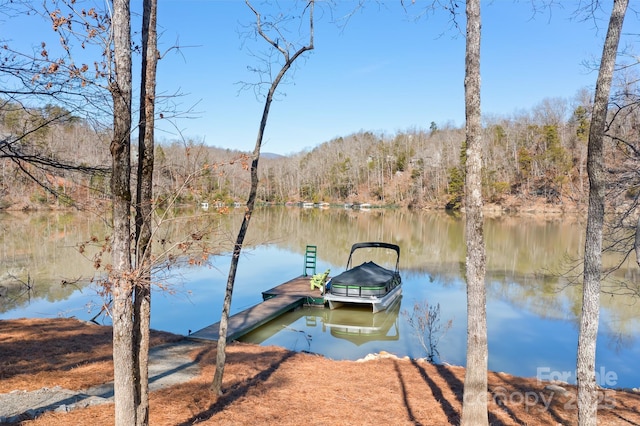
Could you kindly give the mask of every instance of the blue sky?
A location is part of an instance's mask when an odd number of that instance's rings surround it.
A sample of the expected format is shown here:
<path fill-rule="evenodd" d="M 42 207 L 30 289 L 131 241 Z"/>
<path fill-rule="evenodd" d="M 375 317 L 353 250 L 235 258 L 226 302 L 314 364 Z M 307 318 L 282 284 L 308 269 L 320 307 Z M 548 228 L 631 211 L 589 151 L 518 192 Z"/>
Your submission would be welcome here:
<path fill-rule="evenodd" d="M 286 85 L 281 85 L 278 100 L 272 105 L 262 151 L 287 154 L 309 149 L 333 138 L 364 130 L 391 134 L 413 128 L 428 129 L 432 121 L 442 127 L 448 124 L 464 126 L 464 34 L 451 28 L 448 13 L 441 12 L 414 19 L 430 1 L 418 0 L 405 11 L 398 1 L 365 2 L 365 7 L 355 13 L 344 28 L 337 27 L 327 12 L 316 11 L 315 49 L 297 62 L 295 73 Z M 253 23 L 253 16 L 242 0 L 160 0 L 158 14 L 161 50 L 165 51 L 177 43 L 182 49 L 168 51 L 158 65 L 158 90 L 162 95 L 180 91 L 184 96 L 172 99 L 183 110 L 194 108 L 191 117 L 173 121 L 160 120 L 158 138 L 164 142 L 181 137 L 224 148 L 253 150 L 264 102 L 249 91 L 241 91 L 238 82 L 255 82 L 258 76 L 248 71 L 248 66 L 258 66 L 259 62 L 248 50 L 258 51 L 265 42 L 251 43 L 239 35 L 242 26 Z M 599 22 L 570 19 L 576 2 L 563 1 L 551 11 L 535 14 L 530 1 L 494 0 L 482 3 L 482 112 L 486 115 L 510 115 L 517 111 L 528 110 L 546 98 L 572 98 L 582 88 L 593 89 L 597 74 L 585 68 L 583 62 L 599 58 L 612 1 L 606 1 Z M 339 1 L 333 15 L 342 16 L 355 7 L 356 1 Z M 34 36 L 22 27 L 11 32 L 13 41 Z M 628 13 L 624 29 L 638 28 L 637 18 Z M 294 4 L 292 0 L 281 0 L 279 4 L 286 8 Z M 263 11 L 263 1 L 255 0 L 255 6 Z M 460 25 L 464 30 L 464 16 L 460 16 Z M 9 30 L 9 21 L 0 31 Z"/>

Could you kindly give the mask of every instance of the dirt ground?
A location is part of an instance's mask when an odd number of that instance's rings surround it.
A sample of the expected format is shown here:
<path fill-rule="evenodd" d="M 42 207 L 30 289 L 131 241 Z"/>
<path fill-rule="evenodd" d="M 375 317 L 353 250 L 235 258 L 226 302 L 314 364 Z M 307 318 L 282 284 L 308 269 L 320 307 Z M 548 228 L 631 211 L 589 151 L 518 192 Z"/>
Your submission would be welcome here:
<path fill-rule="evenodd" d="M 281 348 L 235 343 L 228 347 L 224 381 L 225 394 L 219 398 L 209 392 L 215 361 L 215 345 L 196 345 L 189 355 L 201 366 L 189 381 L 152 392 L 150 420 L 151 425 L 185 425 L 198 424 L 243 425 L 247 424 L 282 425 L 382 425 L 455 425 L 459 423 L 464 375 L 464 368 L 430 364 L 420 360 L 400 359 L 382 354 L 366 362 L 336 361 L 309 354 L 291 352 Z M 109 327 L 91 325 L 72 319 L 38 320 L 0 320 L 0 395 L 17 390 L 35 390 L 57 386 L 75 391 L 104 384 L 112 379 L 111 331 Z M 569 425 L 577 423 L 575 388 L 567 385 L 548 389 L 549 383 L 516 377 L 502 373 L 490 373 L 488 394 L 490 424 L 495 425 Z M 640 425 L 640 394 L 602 389 L 598 418 L 601 425 Z M 69 425 L 76 424 L 113 425 L 113 404 L 107 403 L 64 413 L 47 412 L 32 420 L 21 421 L 25 425 Z M 153 345 L 176 341 L 179 337 L 164 333 L 154 333 Z"/>

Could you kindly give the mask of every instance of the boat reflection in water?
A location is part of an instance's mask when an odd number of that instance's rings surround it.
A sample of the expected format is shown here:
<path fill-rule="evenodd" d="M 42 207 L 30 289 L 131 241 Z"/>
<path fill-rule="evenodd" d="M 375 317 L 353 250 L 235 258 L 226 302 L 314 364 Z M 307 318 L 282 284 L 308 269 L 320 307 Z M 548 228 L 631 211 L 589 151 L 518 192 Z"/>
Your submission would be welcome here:
<path fill-rule="evenodd" d="M 369 307 L 344 307 L 340 309 L 329 310 L 325 309 L 322 313 L 322 318 L 323 332 L 328 328 L 332 336 L 338 338 L 347 340 L 359 346 L 372 341 L 392 341 L 399 340 L 400 336 L 399 327 L 399 321 L 400 301 L 402 297 L 400 295 L 387 310 L 378 312 L 374 314 Z"/>
<path fill-rule="evenodd" d="M 243 342 L 265 345 L 278 345 L 291 350 L 318 353 L 331 358 L 346 359 L 356 359 L 364 355 L 358 351 L 349 356 L 350 351 L 337 342 L 336 338 L 350 343 L 352 348 L 378 341 L 383 342 L 398 341 L 400 337 L 400 326 L 399 315 L 402 297 L 398 297 L 388 309 L 374 314 L 369 306 L 346 306 L 340 309 L 331 310 L 327 308 L 303 307 L 287 313 L 251 332 L 238 339 Z"/>

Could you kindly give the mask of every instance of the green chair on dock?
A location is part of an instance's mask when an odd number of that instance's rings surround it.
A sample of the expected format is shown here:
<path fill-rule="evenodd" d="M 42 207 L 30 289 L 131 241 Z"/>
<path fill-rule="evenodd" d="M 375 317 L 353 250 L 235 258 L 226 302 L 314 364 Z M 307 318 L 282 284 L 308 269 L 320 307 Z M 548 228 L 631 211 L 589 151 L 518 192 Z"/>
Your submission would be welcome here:
<path fill-rule="evenodd" d="M 320 273 L 313 275 L 310 281 L 310 290 L 312 291 L 318 288 L 321 294 L 323 294 L 325 290 L 325 285 L 329 275 L 331 269 L 327 269 L 324 273 Z"/>
<path fill-rule="evenodd" d="M 303 276 L 308 276 L 307 272 L 310 268 L 312 272 L 311 276 L 316 274 L 316 264 L 317 246 L 313 245 L 307 245 L 306 248 L 304 258 L 304 263 Z"/>

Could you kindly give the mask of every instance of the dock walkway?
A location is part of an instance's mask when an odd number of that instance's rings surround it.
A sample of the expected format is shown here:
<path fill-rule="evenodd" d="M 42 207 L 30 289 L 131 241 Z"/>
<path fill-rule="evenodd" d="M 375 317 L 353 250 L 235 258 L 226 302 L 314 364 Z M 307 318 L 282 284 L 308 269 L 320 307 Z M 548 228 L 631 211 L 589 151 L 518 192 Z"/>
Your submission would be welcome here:
<path fill-rule="evenodd" d="M 263 292 L 263 302 L 248 308 L 229 317 L 226 342 L 235 340 L 287 312 L 306 304 L 324 306 L 324 299 L 317 290 L 310 291 L 310 276 L 300 276 Z M 218 322 L 188 335 L 188 339 L 204 341 L 218 341 L 220 322 Z"/>

